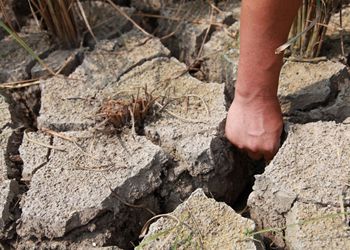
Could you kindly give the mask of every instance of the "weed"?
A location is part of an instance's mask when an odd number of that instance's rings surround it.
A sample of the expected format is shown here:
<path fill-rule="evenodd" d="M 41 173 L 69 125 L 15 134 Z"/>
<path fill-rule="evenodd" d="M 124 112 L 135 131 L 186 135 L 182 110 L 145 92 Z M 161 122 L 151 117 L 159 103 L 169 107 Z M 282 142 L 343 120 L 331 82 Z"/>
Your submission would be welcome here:
<path fill-rule="evenodd" d="M 276 49 L 276 53 L 278 54 L 290 46 L 291 55 L 292 57 L 304 59 L 311 59 L 319 56 L 331 16 L 337 11 L 341 9 L 342 0 L 304 0 L 302 5 L 298 12 L 298 14 L 293 23 L 289 36 L 290 38 L 288 42 Z M 340 16 L 339 25 L 342 30 L 342 24 L 341 15 Z"/>

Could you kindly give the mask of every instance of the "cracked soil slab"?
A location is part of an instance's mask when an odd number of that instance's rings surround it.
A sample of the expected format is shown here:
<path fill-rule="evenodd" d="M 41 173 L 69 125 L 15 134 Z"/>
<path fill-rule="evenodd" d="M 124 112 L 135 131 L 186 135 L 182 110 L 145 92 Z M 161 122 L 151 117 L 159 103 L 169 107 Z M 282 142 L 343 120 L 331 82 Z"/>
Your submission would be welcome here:
<path fill-rule="evenodd" d="M 68 78 L 58 77 L 54 77 L 41 82 L 41 89 L 42 91 L 40 115 L 38 119 L 38 126 L 54 129 L 59 131 L 82 130 L 92 127 L 96 123 L 95 118 L 104 100 L 115 93 L 108 93 L 104 96 L 100 95 L 100 91 L 110 85 L 119 85 L 118 80 L 121 76 L 133 68 L 147 60 L 161 56 L 167 56 L 169 52 L 160 42 L 158 39 L 148 38 L 134 30 L 113 41 L 103 41 L 98 44 L 95 50 L 85 55 L 83 63 Z"/>
<path fill-rule="evenodd" d="M 9 36 L 4 39 L 0 41 L 0 83 L 7 82 L 13 82 L 28 79 L 30 71 L 31 66 L 34 66 L 35 62 L 31 55 L 16 42 L 13 38 Z M 51 45 L 50 43 L 48 34 L 44 32 L 39 33 L 25 34 L 18 34 L 32 50 L 39 56 L 43 55 L 51 49 Z"/>
<path fill-rule="evenodd" d="M 325 104 L 333 98 L 334 98 L 338 89 L 338 82 L 348 77 L 346 66 L 338 62 L 324 61 L 317 63 L 312 63 L 290 62 L 285 63 L 281 71 L 280 83 L 278 93 L 281 102 L 282 110 L 285 115 L 291 115 L 297 111 L 307 111 L 311 109 Z"/>
<path fill-rule="evenodd" d="M 85 225 L 97 216 L 106 211 L 112 211 L 117 218 L 119 211 L 124 204 L 113 196 L 114 192 L 126 202 L 131 203 L 153 192 L 160 184 L 161 169 L 168 159 L 160 148 L 141 137 L 124 136 L 120 138 L 101 135 L 96 135 L 86 132 L 66 132 L 64 136 L 77 139 L 76 143 L 55 137 L 52 144 L 53 150 L 42 146 L 43 151 L 52 150 L 48 156 L 48 162 L 40 167 L 32 177 L 29 190 L 21 201 L 22 215 L 22 223 L 18 233 L 22 236 L 36 235 L 39 239 L 43 237 L 54 238 L 61 237 L 73 229 Z M 42 161 L 42 155 L 37 155 L 33 149 L 28 143 L 24 143 L 21 148 L 21 152 L 27 154 L 31 153 L 33 159 L 25 158 L 24 165 L 31 169 L 32 165 Z M 42 135 L 31 134 L 31 138 L 37 142 L 41 141 Z"/>
<path fill-rule="evenodd" d="M 247 231 L 254 232 L 255 228 L 254 222 L 237 214 L 234 210 L 224 203 L 217 202 L 213 199 L 207 198 L 202 189 L 197 189 L 185 202 L 181 204 L 168 216 L 164 216 L 151 225 L 149 231 L 144 239 L 136 249 L 169 249 L 173 248 L 180 249 L 228 249 L 247 250 L 260 249 L 255 246 L 253 239 L 247 239 L 245 233 Z"/>
<path fill-rule="evenodd" d="M 340 196 L 349 197 L 350 191 L 349 185 L 350 167 L 350 126 L 346 124 L 337 124 L 333 122 L 318 122 L 302 125 L 293 125 L 290 130 L 288 138 L 273 160 L 262 175 L 256 176 L 256 181 L 248 201 L 252 217 L 260 228 L 283 228 L 289 224 L 296 224 L 304 215 L 309 215 L 311 220 L 315 208 L 327 207 L 341 217 L 341 207 Z M 295 239 L 285 238 L 285 243 L 281 234 L 273 236 L 276 244 L 283 246 L 287 244 L 291 249 L 298 249 Z M 312 240 L 318 230 L 317 225 L 309 224 L 307 230 L 310 234 L 305 236 L 305 242 Z M 322 243 L 327 245 L 326 249 L 331 249 L 336 239 L 344 244 L 349 244 L 350 238 L 340 238 L 331 240 Z M 323 230 L 334 230 L 334 226 L 331 220 L 323 220 Z M 297 202 L 305 203 L 305 206 L 294 207 Z M 345 209 L 349 209 L 349 203 L 345 200 Z M 339 235 L 343 234 L 342 229 L 338 228 Z M 306 211 L 300 210 L 305 207 Z M 316 233 L 311 233 L 312 229 Z M 309 207 L 313 210 L 308 211 Z"/>

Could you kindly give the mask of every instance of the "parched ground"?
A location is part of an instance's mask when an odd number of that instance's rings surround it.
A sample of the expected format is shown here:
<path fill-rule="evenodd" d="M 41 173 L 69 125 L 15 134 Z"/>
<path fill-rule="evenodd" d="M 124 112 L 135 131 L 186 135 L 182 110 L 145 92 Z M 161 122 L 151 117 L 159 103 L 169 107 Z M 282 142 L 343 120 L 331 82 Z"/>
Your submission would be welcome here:
<path fill-rule="evenodd" d="M 330 28 L 322 55 L 328 58 L 313 62 L 285 61 L 280 78 L 279 95 L 285 120 L 286 140 L 276 156 L 266 168 L 262 162 L 253 162 L 235 148 L 225 139 L 223 131 L 227 109 L 232 100 L 239 53 L 239 21 L 240 3 L 236 1 L 218 1 L 216 9 L 202 1 L 168 1 L 132 1 L 127 7 L 124 1 L 117 1 L 126 13 L 155 35 L 149 35 L 141 31 L 105 4 L 97 3 L 89 8 L 94 8 L 97 20 L 110 20 L 96 30 L 97 42 L 86 40 L 88 47 L 72 50 L 59 50 L 45 32 L 24 25 L 20 34 L 29 46 L 55 71 L 60 70 L 60 74 L 52 76 L 32 59 L 17 43 L 7 36 L 0 36 L 0 99 L 0 242 L 4 248 L 27 249 L 192 249 L 267 249 L 272 246 L 284 249 L 350 249 L 349 216 L 350 198 L 350 85 L 348 68 L 339 59 L 339 32 Z M 344 23 L 348 22 L 350 7 L 343 9 Z M 346 29 L 344 29 L 345 49 L 349 49 Z M 36 81 L 14 83 L 32 78 Z M 149 19 L 150 12 L 157 17 Z"/>

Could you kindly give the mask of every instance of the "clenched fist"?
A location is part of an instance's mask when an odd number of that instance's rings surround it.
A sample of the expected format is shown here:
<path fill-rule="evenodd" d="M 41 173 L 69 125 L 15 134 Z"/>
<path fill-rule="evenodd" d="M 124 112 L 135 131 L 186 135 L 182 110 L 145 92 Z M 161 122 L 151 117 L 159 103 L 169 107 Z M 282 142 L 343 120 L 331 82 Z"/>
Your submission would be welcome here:
<path fill-rule="evenodd" d="M 226 123 L 225 132 L 226 136 L 230 142 L 248 153 L 251 158 L 258 160 L 263 158 L 268 161 L 272 159 L 279 149 L 280 143 L 280 138 L 283 127 L 283 123 L 280 105 L 278 101 L 277 97 L 267 98 L 253 98 L 255 99 L 241 97 L 236 93 L 235 98 L 229 110 Z"/>
<path fill-rule="evenodd" d="M 276 49 L 282 45 L 287 40 L 290 28 L 302 1 L 300 0 L 277 1 L 273 0 L 242 0 L 240 24 L 240 54 L 238 68 L 237 80 L 235 86 L 235 98 L 230 108 L 228 113 L 225 132 L 227 137 L 233 144 L 247 152 L 254 159 L 260 159 L 271 160 L 276 153 L 280 145 L 280 137 L 283 127 L 283 123 L 280 105 L 277 96 L 280 70 L 283 64 L 283 54 L 275 54 Z"/>

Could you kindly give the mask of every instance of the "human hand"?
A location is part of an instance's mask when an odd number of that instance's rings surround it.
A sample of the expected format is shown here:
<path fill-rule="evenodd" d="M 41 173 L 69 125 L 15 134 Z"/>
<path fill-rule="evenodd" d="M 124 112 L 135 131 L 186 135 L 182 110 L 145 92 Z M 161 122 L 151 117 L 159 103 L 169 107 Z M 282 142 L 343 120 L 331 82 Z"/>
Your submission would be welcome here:
<path fill-rule="evenodd" d="M 256 97 L 253 99 L 239 96 L 236 91 L 235 98 L 228 112 L 225 130 L 226 136 L 230 142 L 248 153 L 251 158 L 257 160 L 263 158 L 267 161 L 270 161 L 278 151 L 280 144 L 280 138 L 283 127 L 283 122 L 280 105 L 278 101 L 277 97 Z"/>

